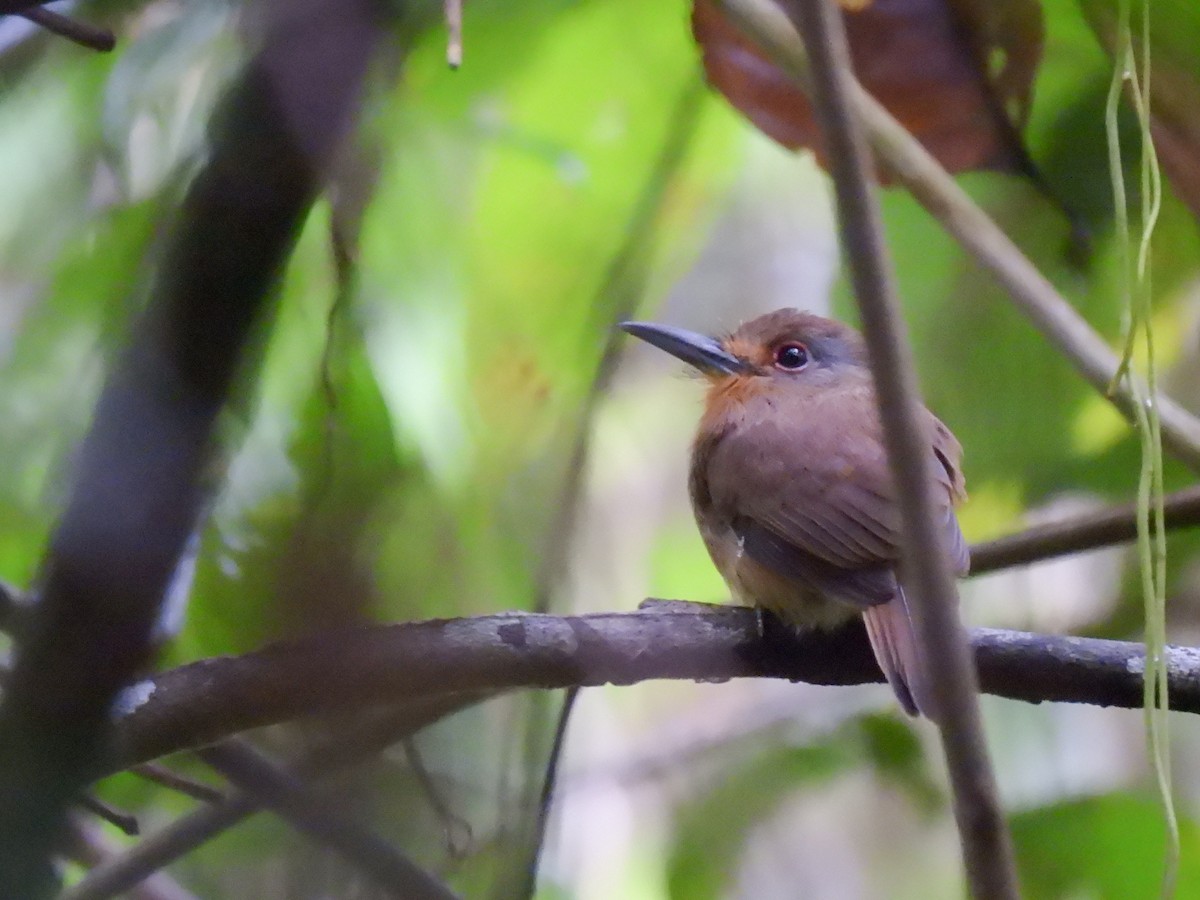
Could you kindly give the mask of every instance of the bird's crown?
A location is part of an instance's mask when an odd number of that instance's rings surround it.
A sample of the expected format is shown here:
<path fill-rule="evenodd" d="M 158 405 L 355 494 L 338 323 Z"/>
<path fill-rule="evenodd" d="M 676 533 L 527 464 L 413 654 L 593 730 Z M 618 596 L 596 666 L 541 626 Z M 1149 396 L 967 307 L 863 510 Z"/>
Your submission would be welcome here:
<path fill-rule="evenodd" d="M 720 342 L 726 351 L 760 371 L 779 370 L 797 372 L 815 365 L 822 366 L 837 363 L 866 366 L 867 360 L 865 346 L 859 334 L 851 328 L 837 321 L 792 308 L 783 308 L 745 322 Z"/>

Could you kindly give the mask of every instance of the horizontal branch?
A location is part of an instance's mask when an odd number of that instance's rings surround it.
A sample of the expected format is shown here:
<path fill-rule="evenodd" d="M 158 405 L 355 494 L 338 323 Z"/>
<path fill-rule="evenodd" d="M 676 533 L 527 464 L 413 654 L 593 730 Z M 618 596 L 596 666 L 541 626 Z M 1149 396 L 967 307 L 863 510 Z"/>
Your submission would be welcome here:
<path fill-rule="evenodd" d="M 796 633 L 767 616 L 761 634 L 755 611 L 739 607 L 654 603 L 639 612 L 560 616 L 518 613 L 354 628 L 274 645 L 242 656 L 207 659 L 162 673 L 131 688 L 124 699 L 127 709 L 115 725 L 116 750 L 104 770 L 111 772 L 173 752 L 210 744 L 244 730 L 314 714 L 340 712 L 458 692 L 628 684 L 655 679 L 719 681 L 742 677 L 772 677 L 825 685 L 848 685 L 883 681 L 859 621 L 837 631 Z M 1136 708 L 1142 703 L 1143 648 L 1140 644 L 977 628 L 970 634 L 984 692 L 1030 702 L 1054 701 Z M 1200 649 L 1169 648 L 1171 708 L 1200 713 Z"/>

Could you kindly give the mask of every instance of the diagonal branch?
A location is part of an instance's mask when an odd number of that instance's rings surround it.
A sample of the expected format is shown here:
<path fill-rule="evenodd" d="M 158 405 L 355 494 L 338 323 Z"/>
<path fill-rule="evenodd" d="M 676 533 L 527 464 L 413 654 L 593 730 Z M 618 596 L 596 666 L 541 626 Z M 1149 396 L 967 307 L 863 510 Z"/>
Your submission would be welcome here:
<path fill-rule="evenodd" d="M 110 52 L 115 46 L 115 37 L 111 31 L 35 5 L 24 10 L 18 14 L 48 31 L 86 48 L 102 52 Z"/>
<path fill-rule="evenodd" d="M 160 673 L 130 690 L 130 708 L 116 723 L 114 753 L 104 770 L 112 773 L 163 755 L 213 743 L 248 729 L 331 712 L 350 713 L 384 704 L 435 700 L 456 693 L 634 684 L 653 679 L 724 680 L 743 677 L 772 677 L 823 685 L 853 685 L 883 681 L 860 623 L 834 632 L 795 633 L 768 619 L 764 634 L 753 609 L 690 603 L 674 604 L 666 611 L 657 603 L 639 612 L 560 616 L 522 613 L 358 627 L 275 644 L 242 656 L 207 659 Z M 984 692 L 1033 703 L 1047 701 L 1141 708 L 1144 647 L 1139 643 L 975 629 L 971 638 Z M 1200 714 L 1200 649 L 1174 647 L 1169 651 L 1171 708 Z"/>
<path fill-rule="evenodd" d="M 217 802 L 203 806 L 147 837 L 125 853 L 99 864 L 80 881 L 64 892 L 60 900 L 103 900 L 123 894 L 158 871 L 262 809 L 262 804 L 253 794 L 236 792 Z M 304 753 L 288 767 L 289 774 L 297 778 L 321 778 L 330 777 L 375 756 L 386 748 L 445 716 L 485 699 L 484 695 L 446 695 L 406 705 L 361 722 L 348 731 Z"/>
<path fill-rule="evenodd" d="M 76 814 L 68 818 L 68 836 L 64 852 L 68 857 L 89 868 L 103 867 L 120 856 L 120 851 L 113 847 L 110 839 L 97 824 L 85 820 Z M 138 885 L 130 885 L 129 900 L 197 900 L 194 895 L 184 889 L 168 876 L 158 873 L 153 873 Z"/>
<path fill-rule="evenodd" d="M 698 78 L 689 81 L 675 105 L 665 131 L 665 138 L 625 226 L 623 238 L 612 257 L 590 307 L 604 312 L 604 331 L 609 334 L 595 374 L 574 425 L 575 433 L 567 470 L 539 571 L 533 609 L 538 612 L 548 611 L 552 592 L 564 581 L 574 542 L 575 522 L 584 485 L 595 415 L 606 392 L 620 355 L 622 333 L 612 326 L 632 315 L 645 293 L 648 265 L 655 229 L 678 171 L 695 136 L 705 94 L 704 83 Z M 556 735 L 547 760 L 533 833 L 529 837 L 529 857 L 522 873 L 523 882 L 514 887 L 514 898 L 532 897 L 535 889 L 556 773 L 575 694 L 569 691 L 559 708 Z"/>
<path fill-rule="evenodd" d="M 850 102 L 877 157 L 929 212 L 1007 290 L 1015 305 L 1091 386 L 1112 402 L 1126 418 L 1133 422 L 1137 393 L 1127 379 L 1109 390 L 1120 361 L 1112 349 L 1007 236 L 906 129 L 878 102 L 855 81 L 850 90 Z M 798 33 L 773 0 L 719 0 L 736 24 L 766 52 L 773 62 L 807 91 L 811 81 L 808 59 Z M 1200 421 L 1170 398 L 1160 394 L 1156 398 L 1161 418 L 1164 446 L 1192 469 L 1200 473 Z"/>
<path fill-rule="evenodd" d="M 249 744 L 237 739 L 199 750 L 199 756 L 241 789 L 275 811 L 299 831 L 335 849 L 353 862 L 377 884 L 394 896 L 416 900 L 452 900 L 456 895 L 354 817 L 347 815 L 338 804 L 311 791 L 298 779 L 281 770 Z"/>

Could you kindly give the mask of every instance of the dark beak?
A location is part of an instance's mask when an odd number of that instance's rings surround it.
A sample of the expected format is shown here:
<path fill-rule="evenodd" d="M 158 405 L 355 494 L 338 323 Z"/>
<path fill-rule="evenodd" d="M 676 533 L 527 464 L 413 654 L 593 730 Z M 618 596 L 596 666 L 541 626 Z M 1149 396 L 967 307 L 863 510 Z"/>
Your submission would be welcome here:
<path fill-rule="evenodd" d="M 745 362 L 727 351 L 714 338 L 671 326 L 639 322 L 623 322 L 618 325 L 623 330 L 682 360 L 707 374 L 737 374 L 747 371 L 748 367 Z"/>

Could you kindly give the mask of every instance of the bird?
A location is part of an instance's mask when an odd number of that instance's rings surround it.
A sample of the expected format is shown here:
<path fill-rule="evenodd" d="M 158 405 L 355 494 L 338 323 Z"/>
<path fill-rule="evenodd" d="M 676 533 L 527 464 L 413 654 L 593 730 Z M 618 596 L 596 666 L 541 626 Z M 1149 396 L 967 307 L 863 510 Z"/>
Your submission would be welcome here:
<path fill-rule="evenodd" d="M 937 720 L 927 669 L 921 657 L 904 588 L 900 515 L 865 345 L 857 331 L 840 322 L 790 307 L 756 317 L 720 338 L 652 322 L 624 322 L 618 327 L 696 368 L 708 381 L 704 407 L 691 451 L 687 488 L 700 534 L 715 565 L 737 602 L 768 610 L 795 628 L 832 629 L 861 614 L 877 662 L 905 712 Z M 941 537 L 954 571 L 962 577 L 969 569 L 969 553 L 954 510 L 966 496 L 961 444 L 938 418 L 921 406 Z"/>

